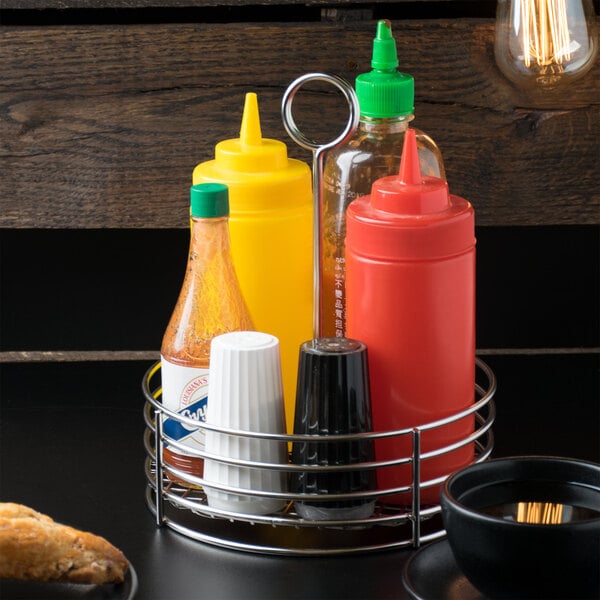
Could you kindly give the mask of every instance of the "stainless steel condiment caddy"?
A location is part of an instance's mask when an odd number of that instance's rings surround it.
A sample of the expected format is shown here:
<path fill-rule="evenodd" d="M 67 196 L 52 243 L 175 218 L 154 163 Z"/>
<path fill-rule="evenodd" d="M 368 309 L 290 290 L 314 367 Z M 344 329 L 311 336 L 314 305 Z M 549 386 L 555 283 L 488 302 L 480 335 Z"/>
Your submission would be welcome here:
<path fill-rule="evenodd" d="M 490 456 L 494 442 L 492 427 L 495 416 L 494 398 L 497 383 L 492 371 L 482 360 L 477 359 L 476 401 L 471 407 L 446 418 L 404 430 L 327 437 L 267 434 L 219 428 L 178 415 L 162 405 L 159 379 L 160 363 L 153 364 L 143 376 L 142 388 L 145 399 L 144 417 L 146 425 L 144 441 L 147 456 L 145 466 L 147 483 L 146 503 L 155 516 L 157 526 L 166 526 L 190 538 L 211 544 L 236 550 L 281 555 L 336 555 L 415 547 L 444 536 L 440 505 L 422 506 L 420 502 L 421 488 L 439 485 L 446 477 L 421 482 L 421 462 L 447 453 L 473 442 L 475 450 L 474 462 L 482 462 Z M 165 443 L 177 451 L 178 443 L 164 435 L 162 423 L 165 416 L 178 420 L 187 427 L 217 431 L 221 433 L 286 442 L 319 441 L 330 443 L 409 436 L 411 440 L 411 456 L 401 456 L 393 461 L 361 463 L 336 466 L 308 466 L 271 464 L 224 458 L 185 448 L 187 452 L 199 457 L 252 468 L 283 470 L 287 472 L 314 470 L 330 471 L 380 469 L 402 464 L 411 465 L 412 484 L 401 488 L 333 495 L 279 493 L 216 485 L 165 464 L 162 457 Z M 367 519 L 349 520 L 313 521 L 301 518 L 294 510 L 295 500 L 314 501 L 324 500 L 373 499 L 393 493 L 412 492 L 412 505 L 407 507 L 389 506 L 377 501 L 374 514 Z M 208 506 L 203 488 L 208 486 L 227 492 L 286 499 L 286 509 L 271 515 L 251 515 L 219 510 Z M 475 430 L 471 435 L 451 445 L 421 453 L 420 442 L 422 433 L 464 418 L 474 414 Z M 187 482 L 185 486 L 172 480 Z"/>

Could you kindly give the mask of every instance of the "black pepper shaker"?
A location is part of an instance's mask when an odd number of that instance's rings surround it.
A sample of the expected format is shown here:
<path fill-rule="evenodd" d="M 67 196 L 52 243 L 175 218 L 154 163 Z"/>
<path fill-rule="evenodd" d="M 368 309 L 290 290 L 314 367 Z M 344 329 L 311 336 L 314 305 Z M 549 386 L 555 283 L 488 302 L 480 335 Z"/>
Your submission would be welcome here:
<path fill-rule="evenodd" d="M 292 462 L 297 465 L 314 465 L 327 466 L 348 465 L 374 461 L 374 440 L 367 439 L 346 441 L 326 440 L 329 435 L 358 434 L 372 431 L 367 350 L 365 343 L 347 338 L 318 338 L 303 343 L 300 349 L 294 429 L 294 434 L 320 436 L 316 440 L 294 442 L 292 448 Z M 292 476 L 292 492 L 297 493 L 326 495 L 362 492 L 376 489 L 376 476 L 373 468 L 341 471 L 295 471 Z M 356 498 L 331 501 L 320 497 L 314 501 L 296 501 L 296 510 L 301 517 L 314 520 L 362 519 L 370 516 L 374 509 L 374 498 Z"/>

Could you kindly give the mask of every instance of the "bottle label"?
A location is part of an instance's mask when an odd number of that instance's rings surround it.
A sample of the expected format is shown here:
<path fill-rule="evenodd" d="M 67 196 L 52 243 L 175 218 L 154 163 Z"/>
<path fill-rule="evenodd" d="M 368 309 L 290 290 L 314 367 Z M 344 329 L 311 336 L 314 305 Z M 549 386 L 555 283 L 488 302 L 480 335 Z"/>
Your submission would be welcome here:
<path fill-rule="evenodd" d="M 166 408 L 182 416 L 199 421 L 205 421 L 208 396 L 208 378 L 209 370 L 205 368 L 197 368 L 177 365 L 170 362 L 161 356 L 162 402 Z M 166 436 L 195 449 L 204 450 L 205 438 L 205 432 L 201 429 L 195 429 L 173 418 L 165 416 L 163 424 L 163 430 Z M 183 454 L 178 448 L 177 451 Z"/>

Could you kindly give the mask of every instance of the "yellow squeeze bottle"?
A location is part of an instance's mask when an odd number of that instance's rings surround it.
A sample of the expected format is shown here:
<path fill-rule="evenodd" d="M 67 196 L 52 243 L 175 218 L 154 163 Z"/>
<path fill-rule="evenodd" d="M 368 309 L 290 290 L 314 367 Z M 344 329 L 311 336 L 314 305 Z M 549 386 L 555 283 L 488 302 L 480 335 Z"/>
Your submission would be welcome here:
<path fill-rule="evenodd" d="M 300 344 L 312 338 L 312 247 L 313 243 L 311 173 L 307 163 L 288 157 L 285 142 L 262 137 L 256 93 L 247 93 L 246 97 L 239 138 L 220 141 L 215 148 L 215 158 L 197 165 L 193 172 L 193 184 L 215 182 L 226 184 L 229 188 L 231 249 L 240 286 L 256 329 L 276 336 L 280 342 L 282 372 L 287 430 L 293 432 L 298 357 Z"/>

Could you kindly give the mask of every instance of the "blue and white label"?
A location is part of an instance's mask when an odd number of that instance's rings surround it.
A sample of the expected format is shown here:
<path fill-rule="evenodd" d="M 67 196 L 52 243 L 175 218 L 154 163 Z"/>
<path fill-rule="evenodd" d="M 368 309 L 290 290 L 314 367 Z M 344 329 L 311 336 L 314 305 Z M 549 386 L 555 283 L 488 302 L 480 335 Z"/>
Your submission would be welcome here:
<path fill-rule="evenodd" d="M 165 407 L 179 415 L 199 421 L 205 422 L 208 397 L 208 369 L 182 366 L 174 364 L 161 357 L 162 402 Z M 165 417 L 163 425 L 165 435 L 192 448 L 204 450 L 205 440 L 205 434 L 203 430 L 190 427 L 173 418 Z"/>

